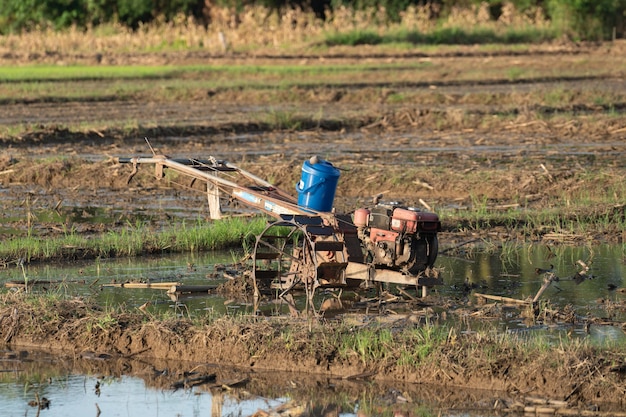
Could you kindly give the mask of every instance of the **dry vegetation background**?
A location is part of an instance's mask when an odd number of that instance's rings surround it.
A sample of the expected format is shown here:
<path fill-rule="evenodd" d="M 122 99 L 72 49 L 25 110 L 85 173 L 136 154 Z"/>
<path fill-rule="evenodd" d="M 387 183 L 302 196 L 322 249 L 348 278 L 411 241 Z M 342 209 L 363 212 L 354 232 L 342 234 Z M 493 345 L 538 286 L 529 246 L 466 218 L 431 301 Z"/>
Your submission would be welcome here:
<path fill-rule="evenodd" d="M 255 54 L 271 51 L 276 54 L 289 50 L 300 50 L 304 52 L 322 48 L 325 35 L 358 31 L 371 31 L 381 35 L 401 31 L 431 32 L 437 29 L 457 28 L 490 30 L 501 34 L 512 31 L 532 30 L 536 31 L 549 30 L 552 23 L 546 19 L 540 8 L 521 13 L 510 3 L 505 4 L 500 17 L 495 21 L 490 16 L 487 3 L 470 8 L 453 8 L 448 17 L 442 20 L 433 19 L 433 10 L 429 7 L 410 7 L 400 14 L 399 22 L 389 22 L 384 9 L 359 11 L 342 6 L 330 12 L 326 20 L 317 19 L 314 14 L 296 9 L 289 9 L 280 14 L 259 6 L 246 6 L 239 13 L 230 8 L 215 7 L 210 10 L 211 24 L 204 26 L 185 16 L 179 16 L 171 22 L 159 21 L 142 25 L 135 31 L 121 24 L 104 25 L 83 30 L 76 27 L 60 31 L 49 29 L 23 34 L 10 34 L 0 37 L 0 56 L 7 58 L 40 58 L 47 55 L 55 56 L 59 54 L 70 56 L 78 54 L 140 52 L 156 52 L 166 50 L 200 50 L 213 53 L 240 52 Z"/>

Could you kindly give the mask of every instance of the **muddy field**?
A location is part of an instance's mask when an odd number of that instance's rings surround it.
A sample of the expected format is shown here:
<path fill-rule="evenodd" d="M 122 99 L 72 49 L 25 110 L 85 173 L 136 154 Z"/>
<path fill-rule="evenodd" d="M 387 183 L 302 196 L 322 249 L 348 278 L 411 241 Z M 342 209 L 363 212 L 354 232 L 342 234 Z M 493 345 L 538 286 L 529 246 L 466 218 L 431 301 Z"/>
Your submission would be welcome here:
<path fill-rule="evenodd" d="M 52 96 L 1 97 L 2 153 L 0 157 L 1 232 L 6 239 L 33 231 L 42 237 L 65 233 L 69 229 L 89 235 L 122 229 L 137 211 L 153 209 L 153 221 L 161 223 L 207 215 L 205 195 L 176 178 L 156 184 L 147 168 L 127 184 L 130 167 L 115 163 L 115 157 L 151 155 L 144 136 L 157 151 L 166 155 L 202 158 L 211 155 L 237 164 L 294 193 L 302 161 L 317 154 L 343 169 L 335 202 L 339 211 L 350 211 L 382 192 L 385 199 L 427 206 L 444 214 L 440 248 L 450 247 L 472 236 L 498 242 L 513 239 L 541 244 L 626 243 L 625 219 L 626 147 L 625 44 L 548 45 L 521 52 L 513 50 L 490 53 L 468 47 L 452 53 L 393 53 L 366 49 L 332 52 L 322 56 L 212 56 L 197 54 L 119 55 L 108 57 L 108 62 L 140 64 L 242 64 L 357 65 L 363 62 L 401 64 L 393 71 L 359 71 L 328 83 L 319 78 L 293 80 L 293 85 L 279 89 L 261 83 L 254 88 L 202 88 L 183 98 L 154 96 L 149 90 L 164 88 L 164 80 L 151 80 L 142 92 L 120 98 L 111 95 L 80 99 L 64 95 L 64 82 Z M 5 340 L 54 348 L 77 350 L 100 348 L 130 356 L 148 349 L 158 358 L 186 357 L 198 361 L 208 357 L 251 367 L 289 369 L 297 362 L 302 369 L 348 375 L 368 371 L 357 361 L 342 363 L 334 359 L 332 350 L 303 358 L 294 351 L 278 362 L 264 347 L 264 336 L 277 331 L 263 323 L 242 324 L 236 329 L 216 328 L 206 335 L 183 322 L 144 324 L 136 317 L 118 317 L 119 328 L 75 337 L 73 328 L 89 318 L 92 306 L 63 304 L 73 322 L 51 330 L 39 321 L 37 333 L 20 335 L 9 303 L 1 309 L 14 334 L 1 333 Z M 583 406 L 597 398 L 623 405 L 623 371 L 608 372 L 621 358 L 588 358 L 584 350 L 575 353 L 571 365 L 547 375 L 540 372 L 542 358 L 529 359 L 523 366 L 510 368 L 517 359 L 511 351 L 497 364 L 479 356 L 474 363 L 452 347 L 439 371 L 425 368 L 422 374 L 408 375 L 388 364 L 377 368 L 380 378 L 479 388 L 503 389 L 511 393 L 533 393 L 544 397 L 578 399 Z M 3 64 L 43 61 L 91 62 L 92 56 L 22 57 L 2 57 Z M 550 212 L 562 226 L 536 224 L 524 227 L 524 212 Z M 66 83 L 69 90 L 97 91 L 110 81 L 80 78 Z M 511 210 L 509 222 L 485 222 L 480 214 Z M 83 215 L 51 220 L 38 213 L 65 210 L 72 212 L 83 210 Z M 97 207 L 117 219 L 112 222 L 95 221 L 86 209 Z M 401 67 L 417 61 L 430 65 L 423 71 Z M 473 222 L 463 215 L 470 209 L 477 213 Z"/>
<path fill-rule="evenodd" d="M 401 65 L 397 68 L 340 75 L 325 83 L 323 76 L 294 80 L 291 87 L 264 85 L 248 88 L 195 89 L 183 98 L 155 96 L 149 91 L 163 89 L 167 80 L 149 80 L 136 94 L 122 97 L 95 94 L 110 82 L 88 78 L 57 82 L 52 94 L 5 97 L 0 121 L 5 127 L 0 165 L 0 180 L 4 208 L 24 207 L 26 193 L 30 210 L 94 205 L 133 210 L 136 201 L 187 192 L 184 187 L 156 192 L 150 175 L 126 185 L 129 168 L 114 163 L 112 157 L 151 154 L 144 140 L 146 136 L 157 151 L 171 156 L 216 157 L 239 165 L 288 190 L 293 190 L 302 161 L 317 153 L 343 169 L 336 206 L 346 212 L 381 192 L 386 199 L 415 204 L 420 198 L 437 211 L 478 206 L 538 210 L 562 210 L 562 216 L 595 219 L 623 215 L 626 132 L 622 44 L 607 45 L 552 45 L 525 52 L 501 51 L 491 54 L 469 48 L 446 54 L 353 52 L 313 56 L 205 56 L 198 54 L 115 56 L 114 62 L 140 64 L 175 63 L 179 65 L 203 63 L 232 66 L 253 64 L 354 65 L 362 62 Z M 624 239 L 623 232 L 608 228 L 595 237 L 618 242 Z M 94 97 L 71 98 L 69 91 L 94 92 Z M 81 62 L 85 57 L 55 57 L 64 63 Z M 407 66 L 417 61 L 429 64 L 424 70 L 416 70 Z M 20 229 L 20 225 L 7 218 L 4 227 Z M 446 231 L 454 231 L 458 224 L 445 224 Z M 198 81 L 188 74 L 189 84 Z"/>

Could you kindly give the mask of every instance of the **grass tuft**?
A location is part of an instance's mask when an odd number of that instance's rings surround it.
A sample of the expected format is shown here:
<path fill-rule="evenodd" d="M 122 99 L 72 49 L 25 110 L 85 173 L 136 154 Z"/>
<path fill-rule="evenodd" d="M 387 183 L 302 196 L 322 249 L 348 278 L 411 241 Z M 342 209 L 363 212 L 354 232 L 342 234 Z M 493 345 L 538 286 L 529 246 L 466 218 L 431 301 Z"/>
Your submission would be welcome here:
<path fill-rule="evenodd" d="M 71 230 L 61 236 L 41 238 L 33 236 L 17 237 L 0 242 L 0 259 L 22 259 L 27 262 L 60 259 L 65 259 L 131 256 L 167 252 L 194 252 L 223 249 L 250 245 L 256 235 L 262 231 L 266 224 L 266 218 L 243 219 L 234 217 L 219 221 L 211 222 L 199 221 L 191 226 L 186 223 L 163 230 L 156 230 L 140 222 L 101 235 L 99 239 L 94 239 Z"/>

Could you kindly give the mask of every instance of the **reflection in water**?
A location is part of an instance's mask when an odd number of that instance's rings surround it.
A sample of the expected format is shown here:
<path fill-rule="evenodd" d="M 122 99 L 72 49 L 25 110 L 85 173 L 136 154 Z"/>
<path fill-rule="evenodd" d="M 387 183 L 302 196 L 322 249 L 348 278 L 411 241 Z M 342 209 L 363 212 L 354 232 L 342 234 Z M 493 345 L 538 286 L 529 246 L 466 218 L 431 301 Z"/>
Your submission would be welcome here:
<path fill-rule="evenodd" d="M 532 299 L 540 293 L 538 308 L 531 312 L 528 307 L 507 307 L 498 302 L 499 312 L 492 317 L 502 330 L 518 333 L 522 332 L 530 337 L 539 336 L 554 340 L 576 337 L 585 338 L 595 342 L 613 341 L 617 343 L 626 343 L 626 335 L 619 326 L 626 320 L 626 245 L 564 246 L 530 245 L 511 249 L 505 253 L 484 251 L 471 253 L 460 252 L 456 254 L 442 257 L 438 261 L 438 266 L 443 268 L 445 286 L 438 291 L 445 297 L 454 297 L 474 304 L 481 299 L 473 296 L 477 293 L 486 294 L 522 300 Z M 543 292 L 539 292 L 549 276 L 552 280 Z M 469 327 L 481 327 L 481 321 L 475 321 Z M 585 270 L 584 265 L 588 266 L 584 281 L 579 278 Z M 469 291 L 467 283 L 472 284 Z"/>
<path fill-rule="evenodd" d="M 108 306 L 124 305 L 130 308 L 139 307 L 148 301 L 158 310 L 176 309 L 176 303 L 171 301 L 165 292 L 149 289 L 106 288 L 101 286 L 114 282 L 118 283 L 131 282 L 179 282 L 187 284 L 217 284 L 223 282 L 215 272 L 220 265 L 229 264 L 239 259 L 241 253 L 229 252 L 211 252 L 200 254 L 194 253 L 135 258 L 106 259 L 68 264 L 33 264 L 26 267 L 25 273 L 30 280 L 41 280 L 58 281 L 62 283 L 49 290 L 71 295 L 92 296 L 101 304 Z M 203 311 L 216 309 L 221 313 L 225 312 L 223 300 L 204 296 L 194 298 L 191 308 Z M 24 279 L 24 273 L 19 267 L 0 270 L 0 282 Z"/>
<path fill-rule="evenodd" d="M 144 361 L 133 358 L 88 359 L 77 357 L 73 358 L 34 351 L 23 354 L 0 349 L 0 371 L 0 417 L 36 416 L 39 410 L 28 404 L 36 398 L 45 398 L 50 401 L 48 410 L 41 410 L 40 416 L 54 417 L 79 416 L 124 416 L 141 417 L 164 416 L 285 416 L 343 416 L 347 417 L 440 415 L 445 416 L 489 416 L 494 405 L 509 400 L 504 392 L 472 390 L 396 382 L 375 382 L 296 373 L 265 372 L 178 361 Z M 209 373 L 216 375 L 214 382 L 186 388 L 174 389 L 189 370 L 201 375 Z M 472 405 L 473 410 L 455 409 L 459 404 Z"/>
<path fill-rule="evenodd" d="M 253 398 L 245 400 L 224 398 L 224 394 L 197 393 L 192 391 L 157 390 L 146 387 L 142 379 L 125 376 L 113 379 L 103 379 L 101 383 L 101 395 L 96 395 L 93 389 L 98 380 L 94 377 L 79 375 L 69 375 L 58 381 L 53 381 L 48 384 L 34 385 L 25 391 L 15 384 L 0 384 L 0 414 L 4 417 L 16 417 L 36 414 L 37 408 L 28 404 L 34 396 L 33 392 L 39 392 L 39 397 L 49 399 L 50 407 L 39 415 L 46 416 L 98 416 L 98 412 L 105 416 L 190 416 L 209 415 L 213 416 L 232 415 L 250 415 L 269 404 L 276 404 L 277 400 Z"/>
<path fill-rule="evenodd" d="M 220 385 L 214 384 L 210 387 L 201 387 L 190 389 L 172 389 L 173 382 L 181 378 L 177 370 L 190 364 L 159 363 L 162 371 L 156 371 L 154 367 L 140 361 L 127 359 L 87 360 L 78 358 L 74 359 L 39 352 L 15 353 L 6 350 L 1 352 L 5 359 L 0 362 L 0 369 L 3 375 L 0 381 L 0 415 L 4 417 L 35 415 L 38 410 L 32 404 L 36 398 L 49 400 L 49 408 L 42 416 L 96 416 L 101 412 L 103 416 L 185 416 L 208 415 L 216 416 L 241 414 L 250 415 L 260 408 L 277 405 L 279 400 L 234 392 L 223 392 Z M 221 384 L 226 382 L 228 375 L 238 371 L 220 370 Z"/>
<path fill-rule="evenodd" d="M 358 416 L 362 417 L 392 415 L 414 416 L 428 414 L 459 415 L 450 411 L 432 411 L 447 408 L 452 404 L 470 404 L 485 410 L 506 393 L 485 391 L 448 389 L 419 384 L 387 383 L 278 372 L 267 373 L 248 369 L 225 368 L 213 365 L 168 361 L 145 362 L 128 358 L 100 360 L 62 357 L 40 352 L 30 352 L 21 354 L 0 349 L 2 377 L 0 381 L 0 415 L 4 417 L 36 416 L 38 409 L 28 404 L 36 398 L 49 399 L 49 409 L 41 410 L 40 416 L 126 416 L 141 417 L 164 416 L 302 416 Z M 208 373 L 217 375 L 214 382 L 181 389 L 173 389 L 177 382 L 184 379 L 184 372 L 192 371 L 198 374 Z M 468 416 L 482 414 L 463 412 Z"/>
<path fill-rule="evenodd" d="M 480 250 L 449 252 L 437 260 L 436 266 L 441 269 L 445 285 L 432 289 L 431 293 L 462 302 L 473 301 L 472 296 L 475 292 L 519 299 L 533 298 L 543 284 L 544 275 L 536 273 L 537 269 L 551 268 L 558 281 L 553 282 L 541 296 L 541 300 L 557 308 L 572 306 L 577 315 L 603 317 L 622 322 L 626 319 L 624 289 L 626 285 L 626 249 L 625 245 L 565 246 L 530 245 L 507 249 L 506 253 L 494 250 Z M 133 281 L 153 282 L 178 282 L 190 285 L 217 285 L 227 280 L 222 275 L 224 265 L 231 265 L 240 259 L 243 254 L 232 252 L 213 252 L 200 254 L 166 255 L 160 257 L 99 260 L 69 265 L 39 264 L 27 266 L 25 272 L 30 280 L 40 279 L 63 282 L 51 290 L 71 295 L 92 296 L 103 306 L 123 305 L 131 309 L 140 307 L 148 303 L 151 312 L 172 312 L 179 315 L 208 314 L 232 314 L 251 313 L 253 308 L 247 300 L 227 299 L 223 296 L 204 293 L 171 297 L 163 290 L 146 289 L 102 288 L 103 284 Z M 0 269 L 0 282 L 23 279 L 24 272 L 18 267 Z M 579 283 L 572 279 L 581 268 L 579 260 L 590 266 L 588 279 Z M 527 323 L 513 319 L 502 323 L 507 328 L 526 327 Z M 275 307 L 265 306 L 268 313 Z M 372 289 L 366 296 L 375 295 Z M 347 299 L 345 305 L 352 305 Z"/>
<path fill-rule="evenodd" d="M 446 286 L 440 290 L 442 294 L 451 295 L 458 294 L 465 281 L 471 282 L 476 292 L 521 299 L 532 298 L 542 286 L 544 277 L 537 269 L 551 269 L 557 279 L 543 294 L 541 298 L 560 308 L 570 304 L 581 314 L 594 311 L 601 312 L 606 308 L 605 300 L 622 300 L 626 299 L 618 289 L 626 287 L 626 247 L 618 245 L 604 245 L 576 247 L 549 247 L 545 245 L 535 246 L 518 247 L 506 254 L 499 252 L 481 252 L 470 254 L 460 253 L 456 256 L 440 257 L 437 266 L 442 267 Z M 581 269 L 580 261 L 589 265 L 588 279 L 579 283 L 574 278 Z M 615 311 L 615 319 L 624 321 L 626 317 L 623 312 Z"/>

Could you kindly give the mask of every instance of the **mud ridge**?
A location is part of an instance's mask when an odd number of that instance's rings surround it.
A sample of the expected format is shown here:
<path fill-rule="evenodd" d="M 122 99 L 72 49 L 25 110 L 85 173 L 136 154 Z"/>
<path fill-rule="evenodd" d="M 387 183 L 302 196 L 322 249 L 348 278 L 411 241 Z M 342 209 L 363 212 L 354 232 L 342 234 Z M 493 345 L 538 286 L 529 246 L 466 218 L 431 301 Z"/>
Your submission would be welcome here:
<path fill-rule="evenodd" d="M 193 125 L 162 126 L 131 129 L 108 128 L 97 131 L 78 132 L 64 127 L 48 127 L 42 130 L 27 133 L 18 138 L 8 138 L 0 139 L 0 142 L 9 143 L 14 147 L 24 147 L 46 143 L 53 144 L 69 142 L 76 143 L 92 143 L 107 144 L 122 140 L 127 144 L 145 144 L 145 137 L 151 138 L 169 136 L 180 136 L 188 138 L 198 136 L 202 137 L 225 134 L 236 134 L 260 132 L 276 132 L 276 126 L 270 123 L 256 122 L 242 122 L 240 123 L 226 123 L 209 126 Z M 346 129 L 357 129 L 372 124 L 376 119 L 366 117 L 352 120 L 315 120 L 307 118 L 292 118 L 289 123 L 297 126 L 299 131 L 313 130 L 337 132 Z"/>
<path fill-rule="evenodd" d="M 341 353 L 336 343 L 322 342 L 341 339 L 341 334 L 353 332 L 354 328 L 320 322 L 276 320 L 254 317 L 236 319 L 222 318 L 208 324 L 195 324 L 186 319 L 154 320 L 144 314 L 103 312 L 101 308 L 77 299 L 62 301 L 41 302 L 37 307 L 23 302 L 17 297 L 6 302 L 0 313 L 0 338 L 13 345 L 79 352 L 91 351 L 116 357 L 130 357 L 138 353 L 156 359 L 185 359 L 189 361 L 241 366 L 251 369 L 286 371 L 297 369 L 301 372 L 331 376 L 341 376 L 371 373 L 374 380 L 395 380 L 410 383 L 427 383 L 449 387 L 477 388 L 562 399 L 573 403 L 592 404 L 600 397 L 605 402 L 624 405 L 626 374 L 615 371 L 615 364 L 623 361 L 618 352 L 613 353 L 586 345 L 566 344 L 558 350 L 534 350 L 529 356 L 526 344 L 504 344 L 485 334 L 461 334 L 451 330 L 447 341 L 435 347 L 422 362 L 410 365 L 400 365 L 399 351 L 392 344 L 387 357 L 371 360 Z M 288 334 L 292 342 L 285 344 L 283 334 Z M 403 321 L 403 329 L 411 328 L 410 322 Z"/>

